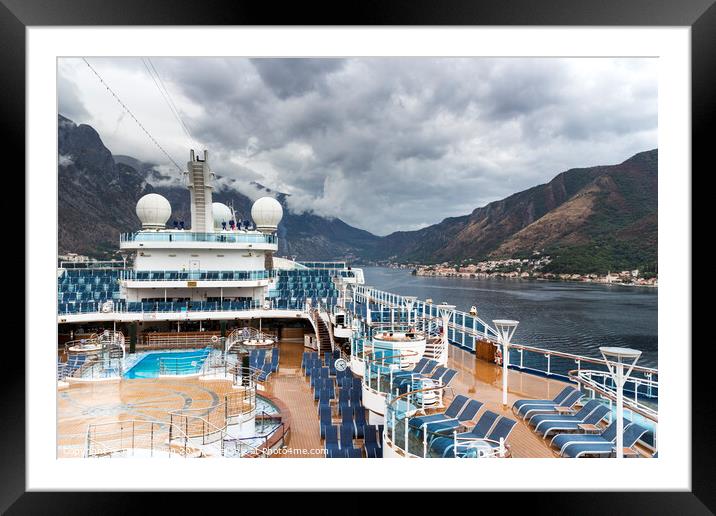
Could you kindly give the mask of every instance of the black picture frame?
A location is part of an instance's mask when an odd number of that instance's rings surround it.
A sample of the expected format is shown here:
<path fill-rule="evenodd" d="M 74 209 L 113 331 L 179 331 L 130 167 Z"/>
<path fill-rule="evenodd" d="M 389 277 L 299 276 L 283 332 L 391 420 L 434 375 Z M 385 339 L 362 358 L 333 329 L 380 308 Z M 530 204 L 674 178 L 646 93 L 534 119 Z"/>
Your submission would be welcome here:
<path fill-rule="evenodd" d="M 418 25 L 691 26 L 692 58 L 692 170 L 707 167 L 716 112 L 716 0 L 542 0 L 462 0 L 381 2 L 372 0 L 349 4 L 293 3 L 278 6 L 266 3 L 187 0 L 104 0 L 0 0 L 0 103 L 5 134 L 5 148 L 12 151 L 15 167 L 24 166 L 25 130 L 25 29 L 29 26 L 148 25 Z M 535 513 L 565 514 L 709 514 L 716 510 L 716 488 L 714 481 L 714 406 L 708 381 L 714 346 L 707 341 L 698 347 L 698 360 L 692 360 L 692 490 L 688 492 L 611 492 L 506 494 L 493 499 L 498 504 L 504 499 L 511 507 Z M 146 509 L 146 496 L 134 493 L 25 493 L 25 377 L 24 356 L 12 356 L 12 367 L 3 366 L 3 394 L 0 398 L 0 423 L 3 437 L 0 441 L 0 466 L 3 480 L 0 489 L 0 509 L 10 514 L 68 514 L 145 512 L 137 507 Z M 188 507 L 188 497 L 177 494 L 162 499 L 162 512 Z M 482 504 L 478 495 L 472 495 L 477 510 L 494 510 L 494 502 Z M 206 496 L 201 499 L 204 511 L 223 498 Z M 684 342 L 670 344 L 686 350 L 691 343 L 692 335 L 684 335 Z M 333 508 L 352 503 L 349 498 L 341 498 Z M 693 180 L 694 174 L 683 170 L 684 180 Z M 246 508 L 249 500 L 243 499 L 239 508 Z"/>

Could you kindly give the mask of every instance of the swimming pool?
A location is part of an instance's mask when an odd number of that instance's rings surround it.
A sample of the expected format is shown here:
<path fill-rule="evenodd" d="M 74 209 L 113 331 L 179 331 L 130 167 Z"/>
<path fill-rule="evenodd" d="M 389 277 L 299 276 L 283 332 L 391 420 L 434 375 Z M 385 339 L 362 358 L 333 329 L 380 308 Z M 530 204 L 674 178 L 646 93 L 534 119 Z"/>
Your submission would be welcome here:
<path fill-rule="evenodd" d="M 149 353 L 136 362 L 133 366 L 124 373 L 124 378 L 133 379 L 156 378 L 160 376 L 171 375 L 189 375 L 198 373 L 201 369 L 206 358 L 210 351 L 203 349 L 183 352 L 155 352 Z"/>

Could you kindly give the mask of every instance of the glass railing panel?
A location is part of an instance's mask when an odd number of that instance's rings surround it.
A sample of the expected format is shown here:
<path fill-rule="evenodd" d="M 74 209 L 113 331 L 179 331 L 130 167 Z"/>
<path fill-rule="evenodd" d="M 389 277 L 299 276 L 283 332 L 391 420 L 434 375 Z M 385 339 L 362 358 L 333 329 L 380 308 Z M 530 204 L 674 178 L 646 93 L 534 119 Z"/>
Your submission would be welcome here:
<path fill-rule="evenodd" d="M 123 242 L 205 242 L 230 243 L 262 243 L 275 244 L 277 240 L 275 235 L 248 233 L 222 232 L 210 233 L 197 233 L 189 231 L 168 231 L 164 232 L 147 232 L 123 233 L 119 239 Z"/>

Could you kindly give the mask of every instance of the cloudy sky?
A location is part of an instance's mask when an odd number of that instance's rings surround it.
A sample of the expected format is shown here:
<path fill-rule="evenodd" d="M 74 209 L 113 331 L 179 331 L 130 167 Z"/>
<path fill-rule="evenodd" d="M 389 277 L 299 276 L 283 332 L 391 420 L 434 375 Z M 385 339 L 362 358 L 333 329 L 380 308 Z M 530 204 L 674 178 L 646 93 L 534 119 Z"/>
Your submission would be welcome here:
<path fill-rule="evenodd" d="M 177 163 L 185 165 L 190 147 L 208 148 L 213 171 L 220 175 L 237 179 L 242 192 L 254 197 L 251 180 L 290 195 L 290 209 L 341 218 L 349 224 L 383 235 L 393 231 L 417 229 L 472 210 L 516 192 L 550 180 L 555 174 L 573 167 L 619 163 L 637 152 L 657 147 L 657 63 L 655 59 L 460 58 L 243 59 L 234 58 L 88 58 L 94 68 Z M 142 132 L 81 59 L 60 59 L 58 66 L 59 112 L 78 123 L 92 124 L 113 154 L 125 154 L 157 164 L 163 172 L 178 177 L 178 171 Z M 193 141 L 172 113 L 170 103 L 174 103 Z M 167 89 L 169 101 L 162 95 L 161 86 Z"/>

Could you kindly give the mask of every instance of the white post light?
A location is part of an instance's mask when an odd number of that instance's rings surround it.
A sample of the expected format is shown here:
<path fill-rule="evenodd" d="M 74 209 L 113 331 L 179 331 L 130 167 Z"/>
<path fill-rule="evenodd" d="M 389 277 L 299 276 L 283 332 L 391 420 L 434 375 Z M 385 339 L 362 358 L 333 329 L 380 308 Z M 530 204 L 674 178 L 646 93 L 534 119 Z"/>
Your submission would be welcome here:
<path fill-rule="evenodd" d="M 498 339 L 502 346 L 502 363 L 503 369 L 502 374 L 503 392 L 502 403 L 504 408 L 506 408 L 508 403 L 507 395 L 508 391 L 508 376 L 509 354 L 509 345 L 519 322 L 515 320 L 493 320 L 498 337 Z"/>
<path fill-rule="evenodd" d="M 371 324 L 371 311 L 370 307 L 371 289 L 367 289 L 366 292 L 366 323 L 369 327 Z"/>
<path fill-rule="evenodd" d="M 414 296 L 404 296 L 403 301 L 406 307 L 407 311 L 407 318 L 408 316 L 407 322 L 408 326 L 410 325 L 411 321 L 411 312 L 415 302 L 418 298 Z"/>
<path fill-rule="evenodd" d="M 438 312 L 442 319 L 443 327 L 442 344 L 443 342 L 442 352 L 438 362 L 442 365 L 446 365 L 448 360 L 448 327 L 449 321 L 455 308 L 455 305 L 449 305 L 444 303 L 439 305 L 438 306 Z"/>
<path fill-rule="evenodd" d="M 616 386 L 616 416 L 617 420 L 616 451 L 616 458 L 623 458 L 623 388 L 641 354 L 641 351 L 627 348 L 611 347 L 599 347 L 600 351 L 605 360 L 607 366 Z M 625 372 L 625 365 L 627 369 Z"/>

